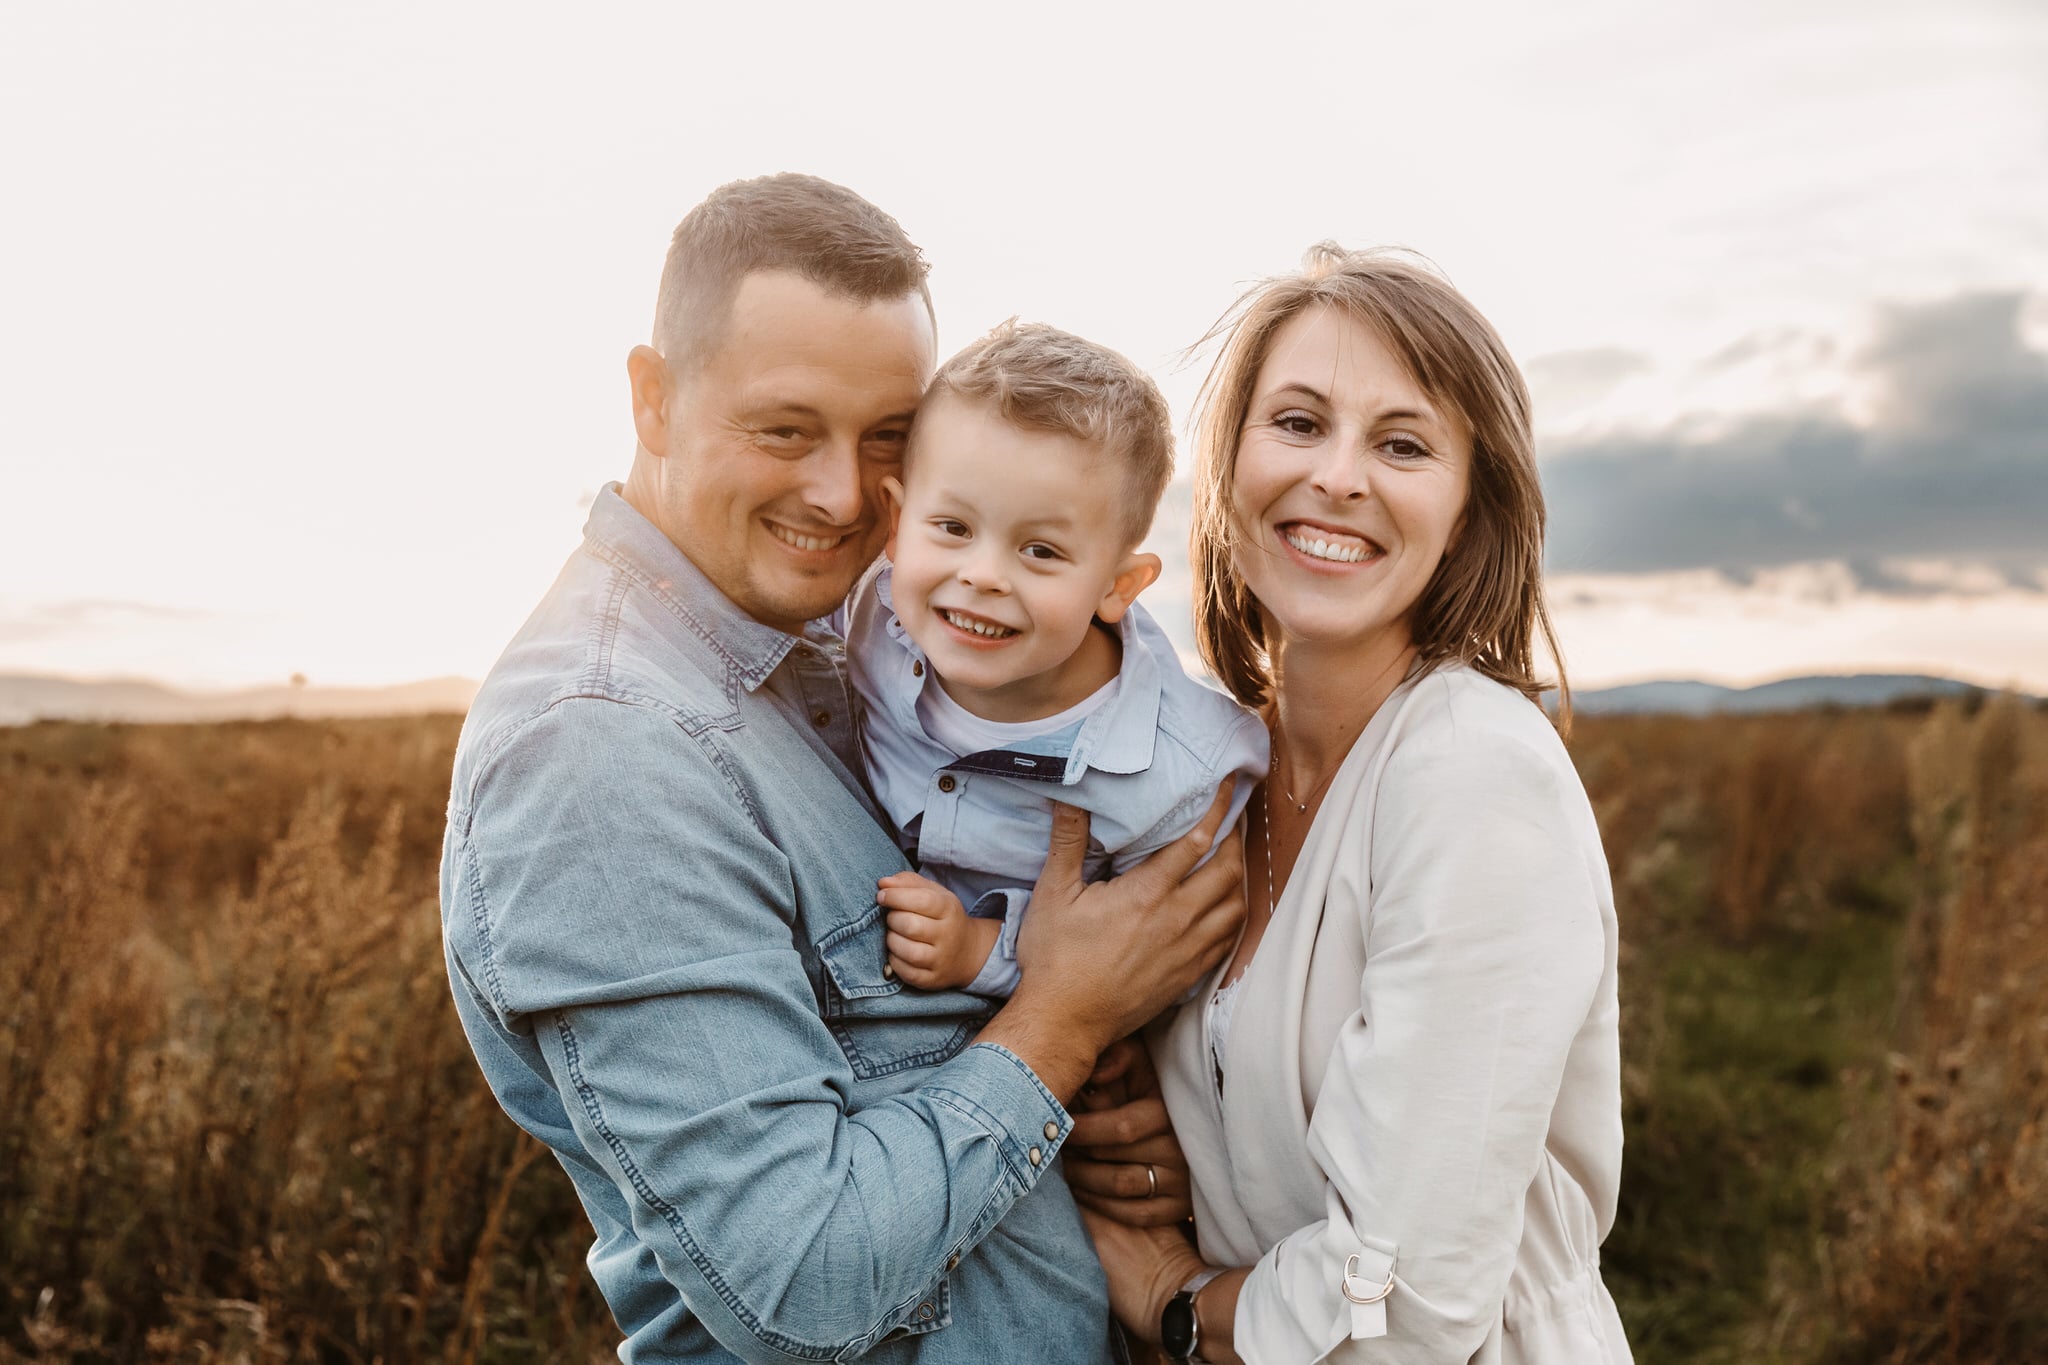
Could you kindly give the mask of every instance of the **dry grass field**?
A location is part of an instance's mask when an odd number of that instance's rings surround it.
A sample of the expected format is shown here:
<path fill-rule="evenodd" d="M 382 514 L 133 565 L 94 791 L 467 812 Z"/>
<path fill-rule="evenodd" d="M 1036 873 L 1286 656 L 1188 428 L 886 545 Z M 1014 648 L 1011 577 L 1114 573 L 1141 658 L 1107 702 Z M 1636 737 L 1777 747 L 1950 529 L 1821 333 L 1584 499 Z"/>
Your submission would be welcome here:
<path fill-rule="evenodd" d="M 581 1264 L 587 1233 L 565 1177 L 494 1108 L 459 1034 L 439 960 L 435 868 L 456 719 L 169 726 L 42 725 L 0 732 L 0 1360 L 287 1361 L 579 1361 L 609 1358 L 615 1335 Z M 2048 718 L 2007 700 L 1977 710 L 1582 720 L 1572 746 L 1600 814 L 1622 907 L 1628 1152 L 1624 1204 L 1605 1262 L 1641 1361 L 1970 1362 L 2048 1358 Z"/>

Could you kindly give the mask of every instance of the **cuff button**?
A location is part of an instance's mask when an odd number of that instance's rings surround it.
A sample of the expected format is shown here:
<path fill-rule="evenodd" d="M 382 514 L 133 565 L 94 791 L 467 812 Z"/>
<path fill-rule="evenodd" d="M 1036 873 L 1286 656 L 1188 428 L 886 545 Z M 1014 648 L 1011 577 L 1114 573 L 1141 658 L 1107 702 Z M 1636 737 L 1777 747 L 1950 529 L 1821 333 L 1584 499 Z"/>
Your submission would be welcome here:
<path fill-rule="evenodd" d="M 1043 1155 L 1042 1150 L 1036 1146 L 1032 1146 L 1027 1153 L 1027 1157 L 1030 1164 L 1035 1167 L 1041 1164 Z"/>
<path fill-rule="evenodd" d="M 1057 1122 L 1053 1121 L 1048 1121 L 1044 1126 L 1043 1132 L 1047 1140 L 1056 1140 L 1059 1135 L 1059 1130 Z"/>

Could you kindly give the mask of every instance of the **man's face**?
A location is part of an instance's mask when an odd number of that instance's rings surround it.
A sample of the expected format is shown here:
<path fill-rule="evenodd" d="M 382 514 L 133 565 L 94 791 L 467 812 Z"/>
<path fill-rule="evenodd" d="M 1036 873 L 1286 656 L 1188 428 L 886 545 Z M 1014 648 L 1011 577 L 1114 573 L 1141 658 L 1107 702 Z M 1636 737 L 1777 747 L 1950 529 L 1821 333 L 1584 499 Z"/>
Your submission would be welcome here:
<path fill-rule="evenodd" d="M 663 404 L 659 423 L 643 408 L 635 414 L 643 445 L 660 458 L 658 525 L 731 602 L 761 622 L 792 633 L 837 607 L 887 537 L 888 521 L 880 481 L 899 470 L 910 422 L 934 367 L 935 339 L 927 306 L 919 294 L 863 303 L 832 294 L 795 274 L 760 271 L 743 279 L 720 336 L 700 367 L 682 370 Z"/>

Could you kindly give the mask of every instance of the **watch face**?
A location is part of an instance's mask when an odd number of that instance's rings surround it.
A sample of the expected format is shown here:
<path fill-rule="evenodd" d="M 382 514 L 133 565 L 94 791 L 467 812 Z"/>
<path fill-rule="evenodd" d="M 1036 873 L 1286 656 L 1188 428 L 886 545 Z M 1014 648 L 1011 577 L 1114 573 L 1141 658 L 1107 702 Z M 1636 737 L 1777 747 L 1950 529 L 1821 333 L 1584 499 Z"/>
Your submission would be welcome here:
<path fill-rule="evenodd" d="M 1162 1346 L 1170 1359 L 1178 1361 L 1188 1360 L 1196 1344 L 1196 1325 L 1193 1296 L 1184 1291 L 1172 1297 L 1161 1313 L 1161 1334 Z"/>

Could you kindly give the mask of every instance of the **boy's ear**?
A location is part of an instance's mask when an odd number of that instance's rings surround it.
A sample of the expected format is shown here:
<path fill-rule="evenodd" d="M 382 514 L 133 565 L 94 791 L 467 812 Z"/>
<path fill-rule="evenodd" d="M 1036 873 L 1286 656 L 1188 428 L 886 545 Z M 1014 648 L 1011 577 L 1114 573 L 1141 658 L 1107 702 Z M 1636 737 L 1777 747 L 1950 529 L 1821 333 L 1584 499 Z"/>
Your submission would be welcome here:
<path fill-rule="evenodd" d="M 893 561 L 895 557 L 897 531 L 904 502 L 904 486 L 898 477 L 891 475 L 884 477 L 881 483 L 885 501 L 883 515 L 887 518 L 890 530 L 882 553 Z"/>
<path fill-rule="evenodd" d="M 1119 621 L 1142 591 L 1156 581 L 1162 571 L 1162 562 L 1157 555 L 1133 551 L 1119 563 L 1116 574 L 1096 610 L 1096 616 L 1109 625 Z"/>

